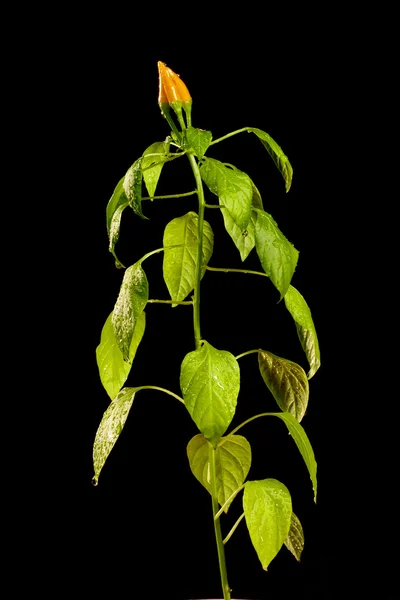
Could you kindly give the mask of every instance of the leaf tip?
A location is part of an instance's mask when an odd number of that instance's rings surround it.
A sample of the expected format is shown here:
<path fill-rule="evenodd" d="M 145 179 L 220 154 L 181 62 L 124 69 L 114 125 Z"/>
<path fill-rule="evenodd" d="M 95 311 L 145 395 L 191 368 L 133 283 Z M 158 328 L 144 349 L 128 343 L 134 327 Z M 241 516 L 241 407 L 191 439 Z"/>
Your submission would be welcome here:
<path fill-rule="evenodd" d="M 97 476 L 94 476 L 91 481 L 92 485 L 95 487 L 99 486 L 98 485 L 98 480 Z"/>

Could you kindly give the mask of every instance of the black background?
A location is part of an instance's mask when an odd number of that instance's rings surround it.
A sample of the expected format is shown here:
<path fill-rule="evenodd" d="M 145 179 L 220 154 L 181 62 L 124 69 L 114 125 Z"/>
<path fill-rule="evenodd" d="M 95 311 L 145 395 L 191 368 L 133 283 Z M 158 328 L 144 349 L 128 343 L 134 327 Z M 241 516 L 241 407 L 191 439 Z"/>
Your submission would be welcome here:
<path fill-rule="evenodd" d="M 299 564 L 284 547 L 264 573 L 242 522 L 226 547 L 229 581 L 235 598 L 332 598 L 344 569 L 335 547 L 343 541 L 336 511 L 352 503 L 337 483 L 339 472 L 342 483 L 353 466 L 351 458 L 344 462 L 337 447 L 343 426 L 330 409 L 340 394 L 339 321 L 346 290 L 337 292 L 338 234 L 333 215 L 347 207 L 348 196 L 338 193 L 338 180 L 343 167 L 334 146 L 345 85 L 337 85 L 339 68 L 324 28 L 309 28 L 296 36 L 274 31 L 273 23 L 258 31 L 236 16 L 234 26 L 219 27 L 208 17 L 191 27 L 166 21 L 163 33 L 153 32 L 154 18 L 160 30 L 164 20 L 156 10 L 154 14 L 121 15 L 108 23 L 106 11 L 97 18 L 70 18 L 69 35 L 58 41 L 56 28 L 47 33 L 40 58 L 45 90 L 40 111 L 47 112 L 48 165 L 52 164 L 51 197 L 56 191 L 61 203 L 45 212 L 50 225 L 45 243 L 53 244 L 48 277 L 59 304 L 49 309 L 51 316 L 46 345 L 56 364 L 54 393 L 49 402 L 45 465 L 41 473 L 52 486 L 40 505 L 44 516 L 36 525 L 50 534 L 43 553 L 32 551 L 29 560 L 46 566 L 35 570 L 32 580 L 43 591 L 55 577 L 69 591 L 79 590 L 95 595 L 185 599 L 217 597 L 221 594 L 209 495 L 191 474 L 186 456 L 186 444 L 198 431 L 183 407 L 175 399 L 156 391 L 142 391 L 136 396 L 128 421 L 101 474 L 98 488 L 92 487 L 92 442 L 109 399 L 99 379 L 95 355 L 102 327 L 115 302 L 123 275 L 109 253 L 104 210 L 118 180 L 151 143 L 163 140 L 170 132 L 157 104 L 158 86 L 157 60 L 161 60 L 182 76 L 193 97 L 193 125 L 212 131 L 214 139 L 246 125 L 266 130 L 282 146 L 294 169 L 293 187 L 286 195 L 282 177 L 256 136 L 243 133 L 211 148 L 207 155 L 231 163 L 249 174 L 262 194 L 264 206 L 301 254 L 293 282 L 309 303 L 320 341 L 322 366 L 310 383 L 310 403 L 303 423 L 317 456 L 319 483 L 318 503 L 314 505 L 311 483 L 305 466 L 284 425 L 277 419 L 258 419 L 240 432 L 251 442 L 253 458 L 249 479 L 278 478 L 291 490 L 294 510 L 304 526 L 305 550 Z M 268 279 L 241 274 L 207 273 L 202 282 L 201 327 L 203 337 L 216 347 L 237 354 L 258 346 L 308 367 L 292 319 Z M 191 308 L 153 305 L 146 307 L 147 326 L 126 385 L 158 385 L 179 394 L 179 371 L 183 356 L 194 348 Z M 117 254 L 125 265 L 132 264 L 145 253 L 161 246 L 164 227 L 171 219 L 196 209 L 195 197 L 142 203 L 149 222 L 124 211 Z M 277 409 L 259 373 L 255 354 L 240 359 L 241 385 L 237 411 L 232 426 L 258 413 Z M 209 265 L 242 268 L 239 254 L 225 230 L 218 210 L 205 213 L 215 232 L 215 249 Z M 164 166 L 157 194 L 181 193 L 194 188 L 188 161 L 181 159 Z M 168 298 L 160 253 L 144 263 L 152 298 Z M 227 533 L 241 512 L 239 496 L 221 525 Z M 254 249 L 243 268 L 261 269 Z M 62 339 L 62 349 L 54 345 L 52 327 Z M 52 48 L 56 48 L 57 68 L 53 68 Z M 338 238 L 347 236 L 344 226 Z"/>

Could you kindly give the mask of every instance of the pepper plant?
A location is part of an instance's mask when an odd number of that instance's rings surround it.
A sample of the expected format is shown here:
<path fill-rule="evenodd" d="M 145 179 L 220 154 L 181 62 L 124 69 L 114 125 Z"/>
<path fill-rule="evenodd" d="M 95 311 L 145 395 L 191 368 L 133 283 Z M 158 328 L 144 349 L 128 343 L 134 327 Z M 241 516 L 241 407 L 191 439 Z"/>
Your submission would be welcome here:
<path fill-rule="evenodd" d="M 93 453 L 95 475 L 92 483 L 97 485 L 100 473 L 123 428 L 137 394 L 152 388 L 168 394 L 183 404 L 199 431 L 187 444 L 187 456 L 191 472 L 210 493 L 223 596 L 227 600 L 231 599 L 225 557 L 225 545 L 243 518 L 248 528 L 250 539 L 265 571 L 284 544 L 299 561 L 304 545 L 302 525 L 292 510 L 291 494 L 283 483 L 271 478 L 255 481 L 246 480 L 251 464 L 251 444 L 239 431 L 252 420 L 267 417 L 279 418 L 289 432 L 308 469 L 316 501 L 316 463 L 312 447 L 301 422 L 307 408 L 309 396 L 309 380 L 320 367 L 319 343 L 310 310 L 303 295 L 290 283 L 300 254 L 280 230 L 271 215 L 265 211 L 259 190 L 248 175 L 231 164 L 221 162 L 208 155 L 214 145 L 234 135 L 249 132 L 259 139 L 281 173 L 288 193 L 291 185 L 293 171 L 287 156 L 269 134 L 257 128 L 245 127 L 213 141 L 212 132 L 191 126 L 192 97 L 180 77 L 163 63 L 159 62 L 159 105 L 171 131 L 166 139 L 152 143 L 128 170 L 118 183 L 106 209 L 109 249 L 118 268 L 124 269 L 121 287 L 113 309 L 104 325 L 96 352 L 101 381 L 111 400 L 96 434 Z M 278 291 L 296 327 L 299 339 L 309 364 L 308 375 L 301 366 L 266 349 L 256 348 L 235 356 L 226 349 L 216 348 L 211 340 L 202 338 L 200 315 L 201 281 L 208 271 L 234 271 L 267 276 Z M 153 385 L 124 386 L 146 327 L 145 307 L 149 302 L 193 306 L 194 350 L 183 356 L 180 368 L 181 396 L 172 391 Z M 117 257 L 116 250 L 122 214 L 129 207 L 143 220 L 142 200 L 165 199 L 197 195 L 198 211 L 190 210 L 166 223 L 162 244 L 126 268 Z M 280 410 L 254 415 L 227 433 L 235 413 L 240 387 L 239 360 L 250 354 L 256 354 L 261 376 Z M 204 217 L 207 209 L 218 209 L 227 232 L 244 261 L 255 246 L 262 268 L 261 272 L 239 269 L 221 269 L 208 266 L 214 247 L 213 229 Z M 194 175 L 195 189 L 182 194 L 156 196 L 156 188 L 165 163 L 187 157 Z M 171 299 L 149 299 L 149 286 L 144 267 L 145 260 L 163 252 L 163 277 Z M 226 535 L 222 534 L 221 519 L 242 490 L 243 514 Z M 143 183 L 149 195 L 143 196 Z"/>

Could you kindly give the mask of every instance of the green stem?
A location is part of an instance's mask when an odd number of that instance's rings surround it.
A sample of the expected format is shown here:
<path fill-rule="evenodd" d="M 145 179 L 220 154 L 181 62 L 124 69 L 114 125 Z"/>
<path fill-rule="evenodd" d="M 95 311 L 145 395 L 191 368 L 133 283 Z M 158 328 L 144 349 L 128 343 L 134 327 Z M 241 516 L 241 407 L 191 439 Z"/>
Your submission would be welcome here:
<path fill-rule="evenodd" d="M 255 353 L 259 353 L 260 351 L 260 349 L 253 349 L 255 350 L 250 350 L 236 356 L 236 360 L 250 354 Z"/>
<path fill-rule="evenodd" d="M 229 540 L 238 526 L 241 521 L 245 516 L 245 515 L 244 511 L 241 516 L 238 519 L 228 534 L 223 541 L 224 546 Z"/>
<path fill-rule="evenodd" d="M 141 386 L 136 388 L 136 392 L 145 389 L 152 389 L 164 392 L 165 393 L 174 397 L 182 403 L 184 404 L 184 400 L 180 397 L 172 392 L 166 389 L 156 386 L 149 385 L 147 386 Z"/>
<path fill-rule="evenodd" d="M 180 247 L 184 247 L 189 245 L 191 244 L 174 244 L 176 245 L 172 245 L 156 249 L 147 253 L 140 259 L 140 263 L 141 263 L 148 258 L 153 255 L 157 253 L 159 253 L 167 249 L 170 249 Z"/>
<path fill-rule="evenodd" d="M 218 205 L 205 204 L 206 209 L 207 208 L 218 209 L 226 208 L 224 206 Z"/>
<path fill-rule="evenodd" d="M 193 305 L 193 301 L 183 301 L 167 300 L 151 299 L 146 301 L 148 302 L 146 303 L 163 303 L 168 304 L 187 305 Z"/>
<path fill-rule="evenodd" d="M 158 196 L 152 196 L 142 197 L 141 200 L 152 200 L 164 199 L 179 198 L 189 196 L 196 194 L 197 194 L 197 190 L 195 190 L 190 192 L 179 194 L 168 195 Z"/>
<path fill-rule="evenodd" d="M 214 518 L 217 519 L 219 518 L 225 509 L 232 501 L 236 496 L 245 486 L 245 484 L 243 484 L 236 489 L 221 507 L 218 511 Z M 220 447 L 223 444 L 219 444 Z"/>
<path fill-rule="evenodd" d="M 200 348 L 202 343 L 200 325 L 200 287 L 202 271 L 203 251 L 203 229 L 205 205 L 204 192 L 199 168 L 193 153 L 189 152 L 187 155 L 195 178 L 199 204 L 198 215 L 198 240 L 195 279 L 194 294 L 194 306 L 193 317 L 195 342 L 196 350 Z M 224 600 L 231 600 L 229 584 L 228 585 L 224 548 L 219 518 L 215 521 L 213 518 L 219 565 Z M 216 468 L 216 449 L 209 443 L 210 472 L 212 493 L 212 509 L 214 518 L 218 510 L 218 498 Z"/>
<path fill-rule="evenodd" d="M 268 416 L 274 416 L 278 413 L 274 413 L 268 412 L 270 413 L 261 413 L 252 417 L 248 419 L 243 422 L 228 434 L 225 439 L 226 441 L 229 437 L 229 436 L 233 435 L 240 429 L 245 425 L 254 420 L 261 417 Z"/>
<path fill-rule="evenodd" d="M 217 488 L 216 465 L 216 449 L 209 443 L 210 474 L 211 480 L 212 504 L 214 528 L 216 540 L 220 572 L 224 600 L 231 600 L 230 589 L 227 578 L 227 573 L 225 559 L 224 546 L 220 524 L 220 520 L 215 518 L 215 517 L 218 512 L 218 495 Z"/>
<path fill-rule="evenodd" d="M 230 268 L 215 268 L 207 266 L 206 265 L 206 269 L 211 271 L 230 272 L 238 272 L 242 273 L 259 275 L 263 276 L 268 277 L 268 275 L 264 273 L 256 271 L 251 270 L 247 270 Z"/>
<path fill-rule="evenodd" d="M 200 314 L 200 286 L 202 270 L 203 248 L 203 229 L 205 204 L 204 193 L 199 167 L 193 154 L 189 152 L 187 155 L 195 178 L 199 205 L 198 216 L 198 236 L 197 255 L 195 276 L 194 297 L 194 309 L 193 313 L 194 323 L 194 331 L 196 350 L 201 347 Z"/>
<path fill-rule="evenodd" d="M 248 131 L 252 128 L 248 127 L 245 127 L 230 133 L 226 135 L 211 142 L 210 146 L 214 144 L 218 143 L 224 140 L 237 134 L 243 132 Z"/>

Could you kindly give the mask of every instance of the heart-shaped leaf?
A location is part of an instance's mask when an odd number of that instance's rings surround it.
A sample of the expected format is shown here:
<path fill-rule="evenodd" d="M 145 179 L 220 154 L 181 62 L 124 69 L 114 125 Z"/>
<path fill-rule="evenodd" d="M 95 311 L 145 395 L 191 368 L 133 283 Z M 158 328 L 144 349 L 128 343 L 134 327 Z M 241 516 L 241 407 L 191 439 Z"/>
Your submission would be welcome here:
<path fill-rule="evenodd" d="M 125 361 L 129 361 L 129 354 L 134 333 L 138 320 L 147 303 L 149 291 L 147 277 L 139 262 L 126 269 L 119 294 L 112 315 L 112 323 L 116 340 Z"/>
<path fill-rule="evenodd" d="M 99 475 L 124 426 L 133 402 L 135 396 L 136 388 L 123 388 L 120 392 L 110 404 L 108 408 L 105 412 L 96 434 L 93 450 L 94 475 L 93 482 L 97 486 Z"/>
<path fill-rule="evenodd" d="M 265 272 L 270 278 L 272 282 L 281 294 L 281 298 L 286 294 L 291 280 L 297 264 L 299 253 L 291 243 L 287 239 L 279 229 L 272 216 L 260 209 L 255 209 L 257 216 L 255 226 L 255 237 L 256 249 L 262 266 Z"/>
<path fill-rule="evenodd" d="M 169 151 L 169 144 L 166 140 L 162 142 L 157 142 L 148 147 L 143 154 L 143 159 L 141 164 L 141 168 L 146 188 L 148 192 L 149 196 L 154 196 L 160 175 L 161 175 L 162 168 L 166 161 L 166 156 Z"/>
<path fill-rule="evenodd" d="M 321 363 L 320 358 L 320 350 L 317 335 L 310 310 L 304 298 L 297 289 L 290 285 L 284 297 L 286 307 L 292 316 L 295 322 L 298 335 L 303 349 L 305 353 L 310 366 L 309 372 L 307 376 L 309 380 L 316 372 L 319 368 Z"/>
<path fill-rule="evenodd" d="M 241 231 L 245 230 L 251 218 L 253 190 L 251 179 L 247 174 L 234 167 L 227 166 L 218 160 L 206 158 L 200 168 L 201 177 L 208 187 L 210 191 L 218 196 L 220 204 L 228 210 L 234 222 Z"/>
<path fill-rule="evenodd" d="M 300 422 L 304 415 L 308 404 L 309 394 L 309 386 L 307 377 L 305 372 L 301 366 L 289 360 L 277 356 L 269 352 L 264 351 L 260 351 L 258 355 L 259 366 L 261 374 L 265 383 L 272 394 L 281 410 L 288 412 L 294 416 Z"/>
<path fill-rule="evenodd" d="M 243 502 L 246 524 L 249 531 L 250 537 L 264 570 L 266 570 L 281 548 L 287 538 L 290 527 L 292 511 L 292 505 L 290 493 L 284 484 L 274 479 L 266 479 L 259 481 L 247 481 L 244 489 Z"/>
<path fill-rule="evenodd" d="M 164 231 L 163 244 L 164 248 L 163 271 L 163 276 L 172 300 L 179 301 L 183 301 L 193 289 L 195 284 L 196 272 L 198 237 L 198 215 L 194 212 L 190 212 L 185 215 L 174 219 L 168 223 Z M 203 241 L 202 245 L 203 261 L 202 277 L 204 275 L 206 266 L 210 259 L 213 251 L 213 244 L 214 238 L 212 229 L 207 221 L 203 221 Z M 173 248 L 168 248 L 168 246 L 178 246 Z"/>
<path fill-rule="evenodd" d="M 243 436 L 233 435 L 226 438 L 222 437 L 216 449 L 216 468 L 218 500 L 221 506 L 225 503 L 235 490 L 237 490 L 244 482 L 250 469 L 251 461 L 251 448 L 249 443 Z M 207 490 L 211 495 L 212 491 L 210 477 L 210 466 L 209 449 L 210 445 L 206 439 L 202 434 L 198 434 L 191 439 L 187 447 L 187 453 L 191 470 L 196 478 Z M 227 512 L 230 505 L 229 503 L 224 510 Z"/>
<path fill-rule="evenodd" d="M 212 132 L 192 127 L 188 127 L 186 131 L 186 138 L 189 148 L 193 150 L 198 158 L 198 159 L 202 159 L 207 150 L 211 143 L 212 139 Z"/>
<path fill-rule="evenodd" d="M 288 158 L 284 153 L 281 148 L 273 139 L 269 134 L 257 128 L 249 128 L 248 131 L 254 133 L 259 138 L 280 171 L 284 179 L 286 192 L 290 190 L 293 174 L 293 170 Z"/>
<path fill-rule="evenodd" d="M 284 542 L 289 551 L 293 554 L 297 561 L 300 561 L 302 552 L 304 548 L 304 538 L 303 529 L 299 519 L 292 511 L 291 522 L 290 527 L 287 539 Z"/>
<path fill-rule="evenodd" d="M 111 312 L 102 329 L 100 343 L 96 349 L 96 357 L 101 381 L 112 401 L 118 394 L 125 382 L 131 369 L 133 359 L 134 359 L 138 346 L 143 336 L 145 328 L 145 314 L 143 311 L 139 317 L 134 332 L 131 343 L 129 354 L 129 361 L 124 361 L 116 340 L 112 323 L 112 314 Z"/>
<path fill-rule="evenodd" d="M 186 408 L 202 434 L 214 445 L 224 433 L 231 422 L 235 412 L 240 385 L 240 374 L 238 362 L 232 354 L 226 351 L 218 350 L 205 341 L 201 348 L 187 354 L 184 359 L 181 366 L 180 384 Z"/>
<path fill-rule="evenodd" d="M 143 214 L 141 205 L 142 191 L 142 181 L 143 175 L 141 166 L 143 159 L 141 156 L 128 170 L 125 176 L 123 185 L 125 193 L 128 199 L 129 205 L 137 215 L 144 219 L 148 219 Z"/>

